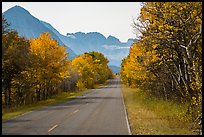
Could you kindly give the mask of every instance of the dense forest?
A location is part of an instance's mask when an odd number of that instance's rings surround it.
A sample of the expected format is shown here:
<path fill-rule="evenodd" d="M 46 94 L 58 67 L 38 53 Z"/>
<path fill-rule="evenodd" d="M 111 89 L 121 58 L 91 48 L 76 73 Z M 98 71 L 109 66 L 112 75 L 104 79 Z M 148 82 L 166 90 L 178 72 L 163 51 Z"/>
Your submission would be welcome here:
<path fill-rule="evenodd" d="M 122 61 L 120 73 L 121 78 L 124 83 L 129 86 L 143 89 L 151 96 L 155 96 L 161 99 L 188 104 L 188 107 L 183 115 L 184 116 L 195 122 L 195 124 L 199 124 L 202 116 L 202 27 L 201 29 L 202 21 L 202 2 L 144 2 L 141 10 L 140 15 L 133 25 L 134 29 L 141 32 L 141 35 L 139 41 L 134 43 L 131 48 L 128 56 Z"/>
<path fill-rule="evenodd" d="M 75 59 L 71 60 L 67 58 L 68 54 L 64 46 L 59 44 L 55 39 L 51 38 L 51 34 L 47 32 L 43 33 L 37 38 L 27 40 L 24 38 L 19 36 L 17 32 L 13 30 L 8 29 L 9 25 L 3 17 L 2 20 L 2 108 L 11 108 L 34 103 L 43 100 L 49 99 L 52 95 L 59 94 L 62 92 L 77 91 L 82 90 L 85 88 L 94 88 L 94 85 L 97 84 L 104 83 L 106 80 L 114 77 L 114 74 L 108 66 L 108 59 L 102 54 L 98 52 L 88 52 L 78 56 Z"/>

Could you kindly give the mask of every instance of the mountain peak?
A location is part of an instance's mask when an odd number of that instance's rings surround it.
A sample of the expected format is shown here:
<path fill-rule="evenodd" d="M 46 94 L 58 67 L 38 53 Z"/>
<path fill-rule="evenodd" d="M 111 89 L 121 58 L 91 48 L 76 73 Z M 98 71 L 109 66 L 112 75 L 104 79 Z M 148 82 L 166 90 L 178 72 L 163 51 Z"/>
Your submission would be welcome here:
<path fill-rule="evenodd" d="M 17 5 L 11 8 L 4 12 L 20 13 L 23 14 L 23 13 L 26 14 L 30 14 L 27 10 L 20 6 Z"/>
<path fill-rule="evenodd" d="M 97 32 L 88 32 L 85 34 L 92 35 L 103 35 L 101 33 Z"/>
<path fill-rule="evenodd" d="M 109 35 L 107 39 L 110 39 L 119 40 L 119 39 L 111 35 Z"/>
<path fill-rule="evenodd" d="M 86 33 L 88 35 L 86 36 L 93 37 L 94 37 L 105 40 L 106 39 L 104 35 L 98 32 L 90 32 Z"/>
<path fill-rule="evenodd" d="M 107 42 L 110 43 L 121 43 L 119 39 L 113 36 L 109 35 L 107 39 Z"/>
<path fill-rule="evenodd" d="M 17 31 L 20 36 L 23 37 L 27 39 L 39 37 L 40 34 L 44 32 L 48 32 L 51 34 L 51 38 L 53 38 L 58 41 L 59 44 L 68 46 L 67 45 L 63 43 L 61 39 L 58 37 L 59 33 L 58 31 L 51 26 L 51 24 L 41 21 L 35 17 L 30 14 L 27 10 L 17 5 L 9 9 L 2 14 L 7 21 L 10 25 L 9 27 L 12 31 L 13 30 Z M 66 51 L 70 52 L 69 53 L 68 57 L 73 58 L 77 55 L 68 47 L 66 47 Z"/>

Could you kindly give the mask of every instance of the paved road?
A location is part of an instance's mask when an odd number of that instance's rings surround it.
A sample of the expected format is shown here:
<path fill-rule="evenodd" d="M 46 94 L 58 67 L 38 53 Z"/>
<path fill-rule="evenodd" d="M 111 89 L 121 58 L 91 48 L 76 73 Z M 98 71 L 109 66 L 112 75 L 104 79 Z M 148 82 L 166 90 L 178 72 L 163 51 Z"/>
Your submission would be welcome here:
<path fill-rule="evenodd" d="M 123 134 L 129 135 L 130 133 L 123 101 L 123 98 L 121 89 L 119 79 L 112 79 L 109 84 L 99 89 L 94 89 L 88 93 L 71 100 L 53 105 L 49 106 L 45 108 L 33 111 L 9 120 L 2 123 L 2 134 L 17 134 L 21 135 L 25 134 L 40 135 L 75 135 L 79 134 L 84 135 L 107 135 L 114 134 L 118 135 Z"/>

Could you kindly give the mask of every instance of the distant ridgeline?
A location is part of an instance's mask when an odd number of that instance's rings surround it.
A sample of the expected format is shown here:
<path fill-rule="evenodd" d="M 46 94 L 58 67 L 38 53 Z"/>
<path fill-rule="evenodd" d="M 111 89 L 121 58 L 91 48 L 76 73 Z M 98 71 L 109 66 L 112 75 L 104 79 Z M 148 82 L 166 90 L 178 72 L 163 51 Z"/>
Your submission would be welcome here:
<path fill-rule="evenodd" d="M 7 21 L 10 25 L 10 29 L 14 29 L 18 32 L 20 36 L 24 36 L 26 39 L 38 37 L 43 32 L 48 32 L 52 34 L 52 38 L 56 39 L 60 45 L 65 45 L 66 47 L 67 52 L 69 53 L 68 58 L 75 58 L 77 55 L 82 54 L 85 52 L 92 51 L 97 51 L 104 54 L 108 59 L 109 61 L 109 66 L 111 66 L 111 68 L 114 68 L 114 72 L 117 74 L 119 69 L 116 66 L 120 67 L 121 61 L 122 59 L 128 55 L 130 46 L 131 46 L 134 40 L 135 39 L 130 39 L 129 38 L 127 42 L 120 42 L 120 40 L 113 36 L 103 37 L 105 36 L 100 33 L 96 32 L 82 33 L 84 32 L 69 33 L 65 36 L 61 34 L 53 27 L 50 24 L 40 20 L 33 16 L 26 10 L 23 8 L 19 6 L 14 6 L 8 10 L 3 13 L 3 17 L 8 20 Z"/>

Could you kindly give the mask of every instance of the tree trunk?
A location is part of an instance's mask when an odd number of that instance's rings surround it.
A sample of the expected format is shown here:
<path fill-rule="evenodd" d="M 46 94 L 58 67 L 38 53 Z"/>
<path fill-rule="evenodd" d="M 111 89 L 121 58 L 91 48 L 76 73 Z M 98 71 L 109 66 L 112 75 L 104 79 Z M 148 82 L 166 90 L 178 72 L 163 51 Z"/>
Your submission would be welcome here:
<path fill-rule="evenodd" d="M 11 105 L 11 91 L 10 82 L 9 84 L 8 88 L 9 86 L 8 91 L 8 107 L 12 106 Z"/>
<path fill-rule="evenodd" d="M 165 100 L 169 99 L 167 97 L 166 87 L 165 89 L 165 83 L 163 83 L 163 86 L 165 98 Z"/>

